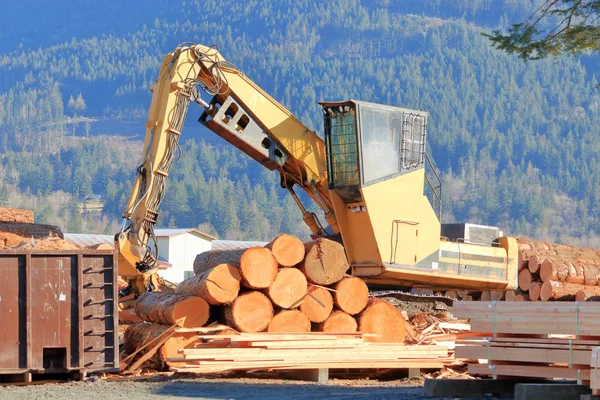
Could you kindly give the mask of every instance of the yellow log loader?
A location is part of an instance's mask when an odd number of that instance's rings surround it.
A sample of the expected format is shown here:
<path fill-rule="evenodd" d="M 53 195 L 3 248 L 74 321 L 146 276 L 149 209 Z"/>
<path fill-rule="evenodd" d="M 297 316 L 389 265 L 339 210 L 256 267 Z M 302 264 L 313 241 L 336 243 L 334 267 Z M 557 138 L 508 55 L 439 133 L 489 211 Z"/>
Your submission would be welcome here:
<path fill-rule="evenodd" d="M 155 274 L 157 254 L 153 229 L 159 214 L 158 209 L 165 195 L 165 184 L 178 150 L 178 144 L 190 102 L 200 104 L 200 123 L 270 170 L 278 170 L 281 185 L 293 197 L 313 235 L 338 239 L 344 244 L 352 274 L 375 286 L 393 288 L 419 287 L 440 290 L 456 289 L 473 290 L 515 290 L 517 283 L 517 244 L 515 239 L 503 236 L 498 228 L 468 224 L 441 224 L 441 183 L 430 163 L 426 150 L 427 128 L 429 117 L 427 112 L 355 100 L 320 102 L 324 124 L 324 140 L 298 120 L 285 108 L 222 56 L 217 48 L 185 43 L 165 56 L 156 81 L 151 87 L 152 99 L 147 123 L 142 157 L 134 187 L 124 213 L 122 229 L 115 237 L 120 254 L 119 273 L 134 283 L 134 291 L 156 290 L 160 283 Z M 323 211 L 325 224 L 313 213 L 309 212 L 295 191 L 302 189 Z"/>

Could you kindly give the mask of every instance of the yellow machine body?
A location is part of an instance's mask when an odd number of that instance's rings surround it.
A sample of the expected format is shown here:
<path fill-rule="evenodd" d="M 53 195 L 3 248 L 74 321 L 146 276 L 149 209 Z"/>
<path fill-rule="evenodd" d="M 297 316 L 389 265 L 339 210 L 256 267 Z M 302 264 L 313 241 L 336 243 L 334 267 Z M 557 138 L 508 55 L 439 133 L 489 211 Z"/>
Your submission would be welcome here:
<path fill-rule="evenodd" d="M 440 201 L 440 185 L 433 185 L 425 172 L 426 156 L 425 150 L 428 113 L 353 100 L 321 103 L 325 125 L 325 141 L 309 129 L 290 112 L 231 64 L 227 63 L 217 49 L 200 45 L 181 46 L 166 56 L 153 89 L 142 159 L 135 185 L 123 216 L 127 222 L 117 239 L 124 263 L 122 273 L 129 276 L 150 271 L 157 260 L 149 245 L 173 155 L 190 101 L 195 101 L 203 107 L 199 122 L 264 166 L 279 172 L 282 186 L 291 192 L 314 236 L 341 237 L 354 275 L 360 276 L 370 283 L 394 287 L 428 287 L 438 289 L 462 288 L 475 290 L 515 288 L 517 271 L 516 240 L 502 237 L 487 245 L 449 241 L 441 237 L 440 212 L 436 201 Z M 315 214 L 309 213 L 293 190 L 298 186 L 323 210 L 328 228 L 320 223 Z M 433 191 L 432 201 L 424 194 L 427 184 Z M 211 97 L 208 101 L 201 100 L 199 87 Z"/>

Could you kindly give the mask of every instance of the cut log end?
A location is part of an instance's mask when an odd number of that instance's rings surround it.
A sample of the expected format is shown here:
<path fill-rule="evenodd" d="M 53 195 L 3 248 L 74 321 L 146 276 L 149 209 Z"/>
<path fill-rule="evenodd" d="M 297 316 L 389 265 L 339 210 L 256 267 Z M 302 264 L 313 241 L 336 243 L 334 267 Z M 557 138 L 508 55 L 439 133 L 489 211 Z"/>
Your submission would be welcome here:
<path fill-rule="evenodd" d="M 540 265 L 538 257 L 535 255 L 533 255 L 529 258 L 528 263 L 528 269 L 529 269 L 531 273 L 536 273 L 539 269 Z"/>
<path fill-rule="evenodd" d="M 182 327 L 202 327 L 208 320 L 210 311 L 208 303 L 202 298 L 194 296 L 187 296 L 168 293 L 156 292 L 146 292 L 137 299 L 135 307 L 136 314 L 144 321 L 152 322 L 169 325 L 176 325 Z"/>
<path fill-rule="evenodd" d="M 278 265 L 277 261 L 271 252 L 265 248 L 256 247 L 246 250 L 240 259 L 240 266 L 241 274 L 245 283 L 249 288 L 258 289 L 264 289 L 269 287 L 276 277 L 278 270 Z"/>
<path fill-rule="evenodd" d="M 341 280 L 344 276 L 349 267 L 343 246 L 339 243 L 326 239 L 321 238 L 305 244 L 306 255 L 300 266 L 309 281 L 321 285 L 331 285 Z"/>
<path fill-rule="evenodd" d="M 224 314 L 227 324 L 241 332 L 259 332 L 265 330 L 273 317 L 273 306 L 270 300 L 263 294 L 257 291 L 251 291 L 243 294 L 237 297 L 232 304 L 225 307 Z"/>
<path fill-rule="evenodd" d="M 334 300 L 337 307 L 341 310 L 351 315 L 359 314 L 367 305 L 369 299 L 368 297 L 369 291 L 367 286 L 363 280 L 357 277 L 345 277 L 335 285 Z"/>
<path fill-rule="evenodd" d="M 331 314 L 333 307 L 333 298 L 329 290 L 321 287 L 312 286 L 308 288 L 307 294 L 300 306 L 300 310 L 308 317 L 311 322 L 318 323 L 324 322 Z"/>
<path fill-rule="evenodd" d="M 210 304 L 215 305 L 231 303 L 239 294 L 241 277 L 238 268 L 230 264 L 220 264 L 212 269 L 181 282 L 176 289 L 176 293 L 199 296 L 206 300 Z"/>
<path fill-rule="evenodd" d="M 298 333 L 311 332 L 311 323 L 308 317 L 299 310 L 280 310 L 273 318 L 270 322 L 267 329 L 268 332 L 279 332 Z"/>
<path fill-rule="evenodd" d="M 304 259 L 305 253 L 305 248 L 303 243 L 297 237 L 287 234 L 282 234 L 264 247 L 269 249 L 281 267 L 292 267 L 300 263 Z"/>
<path fill-rule="evenodd" d="M 529 288 L 529 297 L 531 301 L 536 301 L 540 300 L 541 289 L 542 287 L 542 283 L 538 282 L 532 282 Z M 546 300 L 541 299 L 544 301 Z"/>
<path fill-rule="evenodd" d="M 370 333 L 378 335 L 377 337 L 368 337 L 369 341 L 380 343 L 403 343 L 406 335 L 406 320 L 400 311 L 392 305 L 384 301 L 377 299 L 371 299 L 363 312 L 358 317 L 359 327 L 359 331 L 366 333 Z"/>
<path fill-rule="evenodd" d="M 269 297 L 275 305 L 285 309 L 289 309 L 299 307 L 307 293 L 307 281 L 305 276 L 300 270 L 293 268 L 280 268 L 275 279 L 269 287 L 267 292 Z"/>
<path fill-rule="evenodd" d="M 322 323 L 316 325 L 316 330 L 318 331 L 330 333 L 349 333 L 356 332 L 358 328 L 358 323 L 354 317 L 340 310 L 337 310 L 332 312 L 330 316 Z"/>
<path fill-rule="evenodd" d="M 531 271 L 528 270 L 530 269 L 524 269 L 519 272 L 518 277 L 518 283 L 519 287 L 522 291 L 527 292 L 532 282 L 532 276 Z"/>

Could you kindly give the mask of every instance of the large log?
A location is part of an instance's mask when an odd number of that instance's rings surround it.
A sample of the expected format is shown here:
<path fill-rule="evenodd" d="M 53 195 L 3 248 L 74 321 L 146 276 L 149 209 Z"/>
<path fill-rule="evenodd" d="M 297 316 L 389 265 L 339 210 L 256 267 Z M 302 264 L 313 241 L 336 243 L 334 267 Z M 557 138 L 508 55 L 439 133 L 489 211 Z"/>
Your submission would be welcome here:
<path fill-rule="evenodd" d="M 0 207 L 0 222 L 12 222 L 32 224 L 34 223 L 34 215 L 33 211 L 29 210 L 17 209 L 14 208 Z"/>
<path fill-rule="evenodd" d="M 599 301 L 600 299 L 600 287 L 594 286 L 585 286 L 585 288 L 584 289 L 580 289 L 575 295 L 575 300 L 580 302 L 585 301 Z"/>
<path fill-rule="evenodd" d="M 278 271 L 278 265 L 277 261 L 269 249 L 259 247 L 247 249 L 218 251 L 209 251 L 198 254 L 194 262 L 194 271 L 197 276 L 210 270 L 220 264 L 229 264 L 239 268 L 240 274 L 242 278 L 242 284 L 247 287 L 254 289 L 264 289 L 268 288 L 275 278 Z"/>
<path fill-rule="evenodd" d="M 368 295 L 369 291 L 367 286 L 363 280 L 357 277 L 345 277 L 335 285 L 334 302 L 339 309 L 351 315 L 359 314 L 366 306 L 369 299 Z"/>
<path fill-rule="evenodd" d="M 542 284 L 543 283 L 535 281 L 537 282 L 532 282 L 529 289 L 529 297 L 531 301 L 536 301 L 540 299 L 540 296 Z"/>
<path fill-rule="evenodd" d="M 227 305 L 224 309 L 224 315 L 227 325 L 236 329 L 241 332 L 260 332 L 266 329 L 274 315 L 273 306 L 270 300 L 262 293 L 258 291 L 251 291 L 242 294 L 237 297 L 231 305 Z"/>
<path fill-rule="evenodd" d="M 316 286 L 310 286 L 308 289 L 307 294 L 300 306 L 300 310 L 308 317 L 311 322 L 318 323 L 324 322 L 331 314 L 333 307 L 333 298 L 328 289 Z"/>
<path fill-rule="evenodd" d="M 535 273 L 539 270 L 540 264 L 539 260 L 537 255 L 533 255 L 529 258 L 528 263 L 528 269 L 529 269 L 531 273 Z"/>
<path fill-rule="evenodd" d="M 518 277 L 518 285 L 519 287 L 522 291 L 527 292 L 533 280 L 531 271 L 528 270 L 530 269 L 523 269 L 519 272 Z"/>
<path fill-rule="evenodd" d="M 282 234 L 265 246 L 270 250 L 281 267 L 292 267 L 300 263 L 304 259 L 305 253 L 304 244 L 297 237 L 287 234 Z"/>
<path fill-rule="evenodd" d="M 64 240 L 64 235 L 59 227 L 51 225 L 26 223 L 12 222 L 0 222 L 0 232 L 6 232 L 22 236 L 27 239 L 35 238 L 37 239 L 51 237 L 58 237 Z"/>
<path fill-rule="evenodd" d="M 581 284 L 586 283 L 596 285 L 597 283 L 597 277 L 599 270 L 597 266 L 576 260 L 570 260 L 557 257 L 544 259 L 540 267 L 540 278 L 543 282 L 552 281 L 564 281 L 572 283 Z"/>
<path fill-rule="evenodd" d="M 237 296 L 240 289 L 240 285 L 241 277 L 238 268 L 229 264 L 219 264 L 213 268 L 193 277 L 185 280 L 177 286 L 175 292 L 179 294 L 198 296 L 202 298 L 212 305 L 224 304 L 231 303 Z"/>
<path fill-rule="evenodd" d="M 325 332 L 330 333 L 347 333 L 356 332 L 358 328 L 358 323 L 354 317 L 340 310 L 334 310 L 331 314 L 323 323 L 318 324 L 317 323 L 315 327 L 317 331 Z"/>
<path fill-rule="evenodd" d="M 380 299 L 370 299 L 364 311 L 358 315 L 358 328 L 360 332 L 376 334 L 378 337 L 370 337 L 366 340 L 379 343 L 403 343 L 406 335 L 406 320 L 400 311 L 392 305 Z"/>
<path fill-rule="evenodd" d="M 547 281 L 542 284 L 540 295 L 540 299 L 543 301 L 554 300 L 564 300 L 568 301 L 575 300 L 576 293 L 582 290 L 595 290 L 596 287 L 558 281 Z"/>
<path fill-rule="evenodd" d="M 158 292 L 145 292 L 137 300 L 135 306 L 135 312 L 141 319 L 145 321 L 168 325 L 176 325 L 182 327 L 201 327 L 208 321 L 209 315 L 209 306 L 207 302 L 200 297 Z"/>
<path fill-rule="evenodd" d="M 281 310 L 273 317 L 268 326 L 267 331 L 273 333 L 277 332 L 298 333 L 311 332 L 311 323 L 308 317 L 299 310 Z"/>
<path fill-rule="evenodd" d="M 341 244 L 327 239 L 320 238 L 311 242 L 305 243 L 306 256 L 300 265 L 303 272 L 310 282 L 322 285 L 330 285 L 335 283 L 342 279 L 349 267 L 344 248 Z"/>
<path fill-rule="evenodd" d="M 274 280 L 268 288 L 267 293 L 272 302 L 277 306 L 286 309 L 290 309 L 299 307 L 307 293 L 307 281 L 305 276 L 300 270 L 293 268 L 280 268 Z"/>

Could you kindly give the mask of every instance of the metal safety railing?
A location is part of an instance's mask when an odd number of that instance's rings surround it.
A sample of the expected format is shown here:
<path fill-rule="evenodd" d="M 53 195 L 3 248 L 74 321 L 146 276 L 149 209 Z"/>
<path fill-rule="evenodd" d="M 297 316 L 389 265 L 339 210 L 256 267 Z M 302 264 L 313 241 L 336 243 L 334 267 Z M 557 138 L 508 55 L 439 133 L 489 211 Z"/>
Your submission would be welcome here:
<path fill-rule="evenodd" d="M 440 222 L 442 222 L 442 184 L 441 180 L 434 167 L 427 153 L 424 153 L 426 162 L 425 173 L 425 180 L 431 192 L 430 202 Z M 428 173 L 428 169 L 432 174 L 432 180 Z M 433 179 L 435 179 L 433 183 L 432 182 Z"/>

